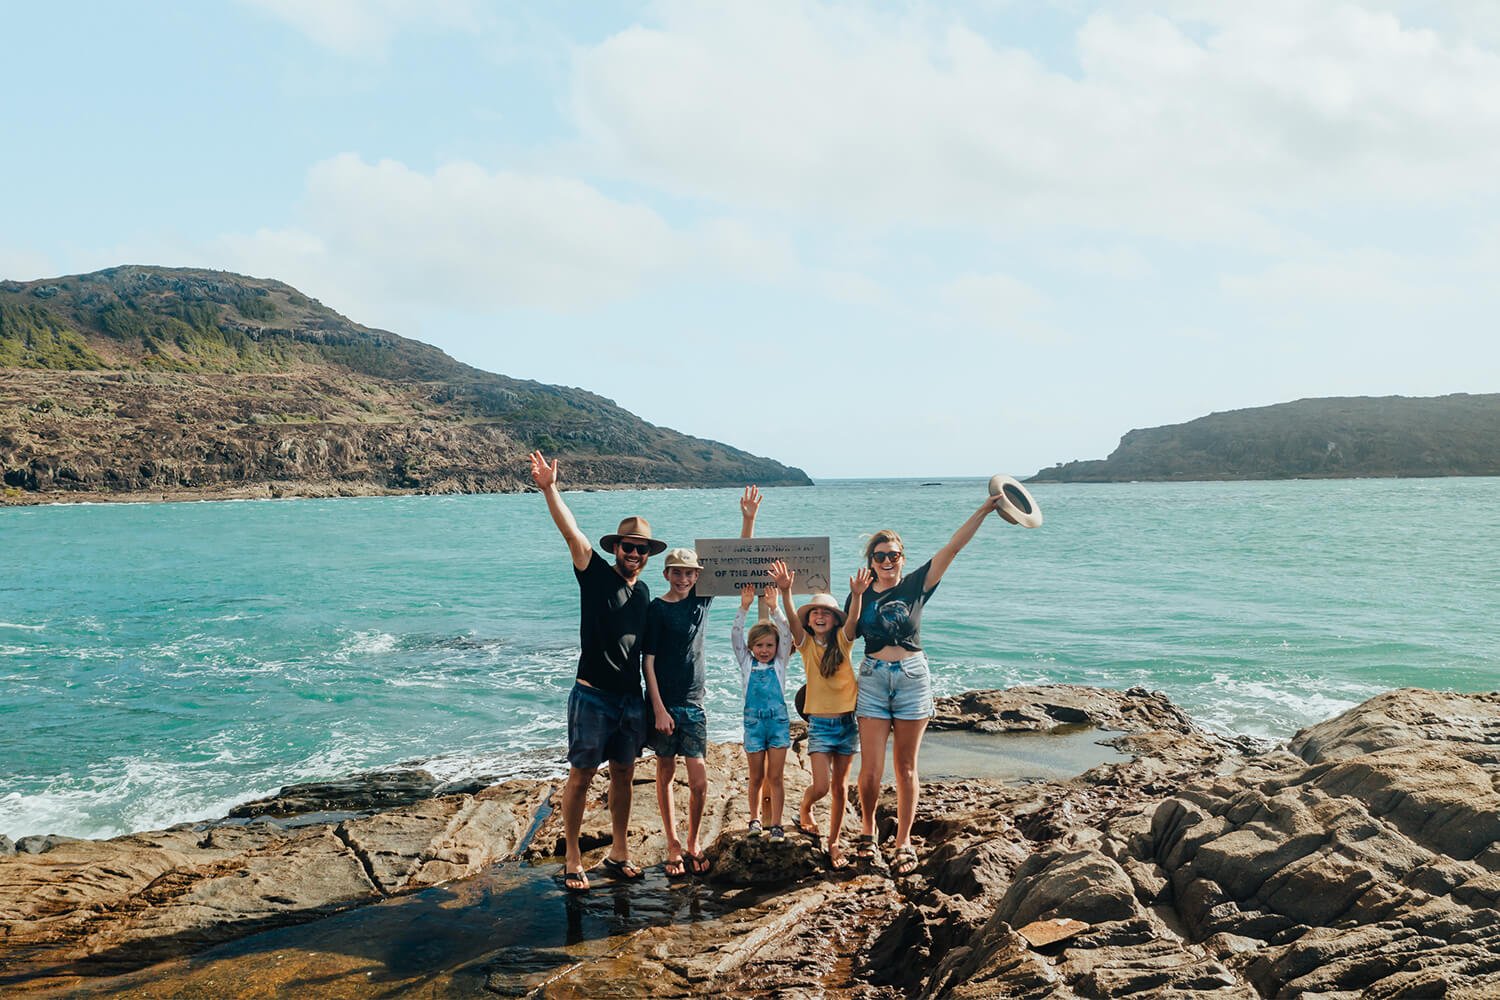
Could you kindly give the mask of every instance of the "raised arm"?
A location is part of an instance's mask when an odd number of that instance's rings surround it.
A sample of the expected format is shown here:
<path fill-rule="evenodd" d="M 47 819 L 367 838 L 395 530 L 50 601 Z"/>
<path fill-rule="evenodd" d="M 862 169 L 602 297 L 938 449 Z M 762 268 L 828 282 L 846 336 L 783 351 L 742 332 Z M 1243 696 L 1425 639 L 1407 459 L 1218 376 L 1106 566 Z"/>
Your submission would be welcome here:
<path fill-rule="evenodd" d="M 986 517 L 995 510 L 1000 501 L 1000 497 L 989 497 L 979 507 L 955 532 L 948 542 L 933 556 L 926 580 L 926 587 L 930 589 L 936 586 L 957 555 L 974 536 Z"/>
<path fill-rule="evenodd" d="M 770 619 L 778 631 L 778 650 L 776 659 L 784 666 L 788 663 L 793 650 L 792 637 L 788 616 L 782 612 L 782 608 L 775 602 L 776 589 L 768 586 L 765 590 L 765 600 L 771 607 Z"/>
<path fill-rule="evenodd" d="M 872 581 L 871 571 L 867 568 L 862 568 L 849 580 L 850 598 L 845 620 L 841 630 L 846 641 L 852 642 L 856 636 L 864 595 Z"/>
<path fill-rule="evenodd" d="M 736 661 L 741 673 L 743 682 L 748 683 L 751 670 L 751 656 L 745 637 L 745 626 L 749 608 L 755 597 L 755 588 L 753 584 L 745 584 L 740 587 L 741 593 L 740 603 L 731 630 L 731 642 Z"/>
<path fill-rule="evenodd" d="M 776 560 L 770 564 L 770 572 L 772 580 L 779 592 L 782 607 L 789 626 L 794 645 L 800 647 L 806 639 L 806 633 L 793 607 L 791 589 L 794 582 L 795 575 L 782 560 Z"/>
<path fill-rule="evenodd" d="M 740 538 L 754 538 L 754 526 L 759 507 L 763 496 L 755 485 L 745 487 L 739 504 L 742 515 L 742 529 Z"/>
<path fill-rule="evenodd" d="M 559 477 L 559 463 L 556 459 L 549 464 L 539 449 L 530 455 L 532 478 L 544 497 L 553 520 L 568 545 L 573 564 L 578 571 L 587 568 L 592 557 L 592 545 L 579 528 L 571 512 L 563 500 L 557 485 Z"/>

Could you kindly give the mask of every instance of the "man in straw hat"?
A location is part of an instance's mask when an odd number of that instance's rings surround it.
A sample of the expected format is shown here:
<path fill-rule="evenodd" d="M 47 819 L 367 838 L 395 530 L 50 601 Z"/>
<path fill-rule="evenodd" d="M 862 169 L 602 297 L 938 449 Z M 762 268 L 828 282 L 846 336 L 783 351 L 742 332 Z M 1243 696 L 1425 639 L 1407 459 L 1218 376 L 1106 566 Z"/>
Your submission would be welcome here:
<path fill-rule="evenodd" d="M 635 762 L 647 736 L 647 718 L 642 694 L 640 637 L 644 634 L 650 594 L 639 578 L 648 558 L 665 550 L 665 543 L 652 537 L 651 525 L 642 517 L 626 517 L 615 532 L 601 537 L 599 546 L 615 558 L 612 566 L 596 553 L 564 502 L 558 489 L 559 467 L 537 451 L 530 456 L 532 478 L 545 497 L 551 517 L 568 545 L 580 593 L 580 654 L 575 682 L 568 701 L 568 757 L 570 768 L 561 799 L 566 846 L 564 876 L 566 889 L 579 893 L 590 889 L 579 846 L 579 834 L 589 786 L 599 766 L 608 761 L 612 843 L 602 867 L 615 879 L 636 880 L 644 874 L 629 858 L 627 836 Z"/>

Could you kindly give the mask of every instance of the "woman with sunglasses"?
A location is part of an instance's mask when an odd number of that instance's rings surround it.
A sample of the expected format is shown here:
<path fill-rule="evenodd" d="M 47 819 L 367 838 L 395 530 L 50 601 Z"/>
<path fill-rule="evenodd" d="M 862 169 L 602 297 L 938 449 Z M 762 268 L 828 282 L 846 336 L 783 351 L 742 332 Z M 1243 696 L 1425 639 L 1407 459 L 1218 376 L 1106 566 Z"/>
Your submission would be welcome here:
<path fill-rule="evenodd" d="M 910 838 L 919 791 L 917 757 L 924 731 L 934 710 L 928 663 L 920 641 L 921 612 L 958 553 L 972 539 L 987 515 L 998 509 L 999 497 L 988 498 L 957 530 L 946 545 L 915 571 L 905 574 L 906 557 L 900 535 L 889 529 L 876 532 L 866 546 L 865 557 L 875 580 L 865 594 L 855 633 L 864 637 L 864 658 L 859 668 L 857 708 L 861 761 L 858 783 L 863 831 L 857 841 L 857 857 L 873 860 L 876 851 L 875 814 L 884 770 L 887 741 L 893 739 L 897 807 L 896 854 L 891 869 L 898 877 L 913 873 L 919 862 Z"/>

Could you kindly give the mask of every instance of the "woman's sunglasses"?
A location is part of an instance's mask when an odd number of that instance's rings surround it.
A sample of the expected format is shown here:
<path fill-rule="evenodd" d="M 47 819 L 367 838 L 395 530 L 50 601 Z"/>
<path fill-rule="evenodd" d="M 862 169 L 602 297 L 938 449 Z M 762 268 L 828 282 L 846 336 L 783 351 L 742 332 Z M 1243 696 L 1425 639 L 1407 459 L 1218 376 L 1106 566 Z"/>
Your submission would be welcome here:
<path fill-rule="evenodd" d="M 900 550 L 887 550 L 885 551 L 876 551 L 871 554 L 872 561 L 880 563 L 893 562 L 901 558 L 903 554 Z"/>
<path fill-rule="evenodd" d="M 650 555 L 650 544 L 638 543 L 621 540 L 617 542 L 618 549 L 625 553 L 641 555 Z"/>

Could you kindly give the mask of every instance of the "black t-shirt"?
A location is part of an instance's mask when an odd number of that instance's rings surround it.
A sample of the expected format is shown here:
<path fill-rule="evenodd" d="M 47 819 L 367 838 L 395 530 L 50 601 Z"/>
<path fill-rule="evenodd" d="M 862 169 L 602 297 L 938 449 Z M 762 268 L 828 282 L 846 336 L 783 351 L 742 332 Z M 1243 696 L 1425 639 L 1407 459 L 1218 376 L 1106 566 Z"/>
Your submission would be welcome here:
<path fill-rule="evenodd" d="M 897 646 L 913 652 L 920 651 L 920 623 L 923 606 L 938 586 L 926 587 L 926 579 L 931 565 L 930 560 L 916 570 L 908 574 L 893 588 L 877 593 L 872 589 L 866 590 L 855 634 L 865 638 L 865 656 L 888 646 Z M 853 595 L 844 604 L 846 613 Z"/>
<path fill-rule="evenodd" d="M 650 596 L 647 586 L 641 580 L 629 585 L 597 552 L 593 552 L 588 566 L 582 570 L 574 569 L 580 592 L 580 655 L 576 676 L 599 690 L 641 696 L 640 639 L 644 632 Z"/>
<path fill-rule="evenodd" d="M 693 705 L 702 708 L 706 689 L 704 645 L 704 625 L 712 597 L 699 597 L 694 591 L 680 601 L 669 602 L 657 597 L 650 602 L 641 654 L 655 656 L 653 667 L 662 703 L 667 706 Z"/>

